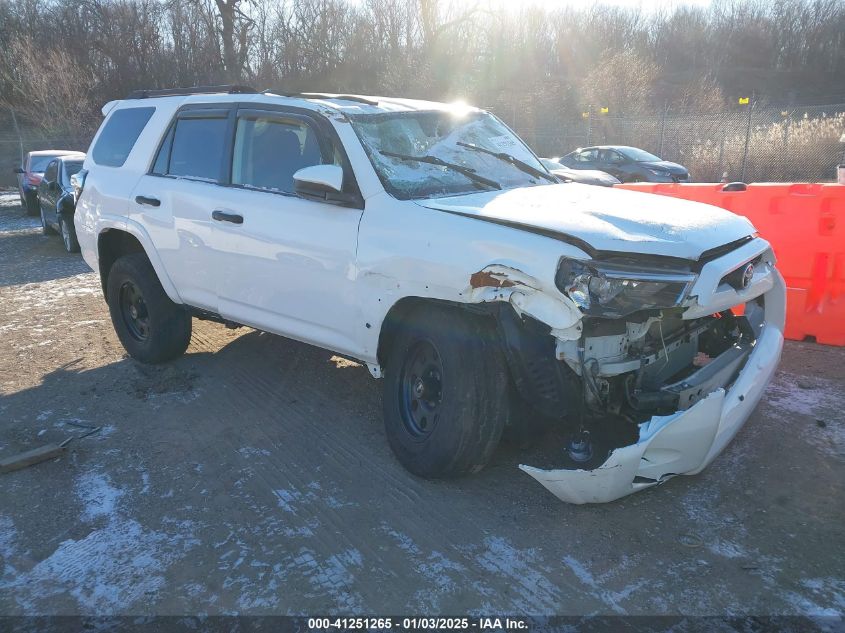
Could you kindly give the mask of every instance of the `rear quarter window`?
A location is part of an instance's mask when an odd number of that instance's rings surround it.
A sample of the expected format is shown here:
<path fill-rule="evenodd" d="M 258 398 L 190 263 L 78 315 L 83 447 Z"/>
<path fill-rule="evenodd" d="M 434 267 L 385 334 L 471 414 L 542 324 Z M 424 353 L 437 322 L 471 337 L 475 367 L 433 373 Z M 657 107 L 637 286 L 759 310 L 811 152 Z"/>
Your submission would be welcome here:
<path fill-rule="evenodd" d="M 136 108 L 126 108 L 115 111 L 106 122 L 91 153 L 94 162 L 100 166 L 121 167 L 125 162 L 139 136 L 155 111 L 155 107 L 138 107 Z"/>

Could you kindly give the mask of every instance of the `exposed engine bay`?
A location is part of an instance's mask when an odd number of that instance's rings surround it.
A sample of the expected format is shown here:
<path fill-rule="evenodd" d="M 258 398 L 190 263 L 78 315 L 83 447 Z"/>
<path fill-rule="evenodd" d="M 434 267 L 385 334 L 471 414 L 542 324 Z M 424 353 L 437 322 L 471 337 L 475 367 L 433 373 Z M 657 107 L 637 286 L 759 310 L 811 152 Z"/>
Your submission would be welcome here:
<path fill-rule="evenodd" d="M 782 278 L 774 272 L 771 292 L 759 295 L 736 308 L 693 319 L 683 319 L 684 308 L 661 310 L 659 314 L 630 315 L 623 319 L 584 319 L 582 336 L 574 341 L 556 341 L 556 358 L 572 379 L 570 396 L 583 407 L 574 413 L 577 426 L 565 454 L 552 471 L 522 464 L 520 468 L 562 500 L 573 503 L 598 503 L 610 501 L 682 474 L 696 474 L 712 462 L 737 433 L 756 406 L 777 365 L 783 342 L 782 334 L 785 290 Z"/>
<path fill-rule="evenodd" d="M 539 419 L 557 420 L 569 439 L 552 458 L 552 471 L 522 464 L 521 468 L 562 500 L 574 503 L 608 502 L 677 475 L 698 473 L 723 450 L 753 412 L 775 370 L 782 350 L 786 287 L 774 264 L 774 256 L 766 241 L 751 237 L 738 244 L 728 244 L 686 267 L 676 261 L 629 257 L 584 261 L 561 258 L 555 281 L 560 299 L 541 290 L 543 284 L 519 271 L 500 265 L 487 267 L 471 278 L 471 297 L 494 312 L 515 389 Z M 519 421 L 533 416 L 514 416 L 512 435 L 520 437 Z M 543 426 L 530 421 L 522 427 L 523 436 Z"/>
<path fill-rule="evenodd" d="M 636 314 L 620 320 L 586 319 L 580 341 L 557 341 L 557 358 L 565 363 L 580 379 L 583 407 L 578 413 L 578 429 L 569 448 L 569 457 L 576 464 L 599 465 L 613 448 L 636 442 L 637 426 L 656 416 L 667 415 L 688 409 L 717 389 L 730 387 L 751 353 L 763 320 L 762 297 L 746 305 L 739 316 L 730 310 L 694 320 L 683 320 L 681 308 L 664 310 L 657 314 Z"/>
<path fill-rule="evenodd" d="M 681 308 L 665 310 L 658 316 L 642 315 L 638 320 L 635 314 L 625 320 L 585 319 L 583 338 L 578 341 L 557 342 L 557 355 L 583 380 L 585 401 L 590 411 L 630 415 L 634 420 L 687 409 L 715 388 L 728 385 L 746 359 L 756 338 L 754 321 L 758 330 L 762 321 L 762 307 L 753 302 L 748 314 L 737 316 L 729 310 L 710 316 L 693 320 L 683 320 Z"/>

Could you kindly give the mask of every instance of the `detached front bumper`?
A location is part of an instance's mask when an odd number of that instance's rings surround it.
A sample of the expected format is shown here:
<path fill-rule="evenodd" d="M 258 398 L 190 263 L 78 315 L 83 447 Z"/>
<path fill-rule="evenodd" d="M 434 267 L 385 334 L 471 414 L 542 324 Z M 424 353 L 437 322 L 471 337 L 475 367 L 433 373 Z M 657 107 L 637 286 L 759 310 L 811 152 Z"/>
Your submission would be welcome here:
<path fill-rule="evenodd" d="M 712 462 L 735 436 L 757 405 L 777 367 L 782 352 L 785 306 L 785 283 L 777 270 L 771 269 L 771 288 L 765 293 L 764 320 L 747 361 L 729 388 L 717 388 L 688 409 L 666 416 L 656 416 L 639 426 L 639 440 L 634 444 L 615 449 L 601 466 L 592 470 L 545 470 L 525 465 L 519 468 L 530 475 L 561 500 L 575 504 L 608 502 L 663 482 L 672 476 L 697 474 Z"/>

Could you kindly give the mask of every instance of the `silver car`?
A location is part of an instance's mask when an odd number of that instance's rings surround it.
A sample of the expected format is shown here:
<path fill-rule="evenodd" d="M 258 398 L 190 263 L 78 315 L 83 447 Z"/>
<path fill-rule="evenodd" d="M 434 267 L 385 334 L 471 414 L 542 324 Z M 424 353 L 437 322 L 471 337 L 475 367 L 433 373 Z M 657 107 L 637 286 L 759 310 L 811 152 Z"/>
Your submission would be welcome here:
<path fill-rule="evenodd" d="M 567 167 L 556 160 L 552 158 L 540 158 L 541 162 L 550 172 L 561 180 L 608 187 L 621 183 L 618 179 L 608 173 L 598 170 L 577 170 Z"/>

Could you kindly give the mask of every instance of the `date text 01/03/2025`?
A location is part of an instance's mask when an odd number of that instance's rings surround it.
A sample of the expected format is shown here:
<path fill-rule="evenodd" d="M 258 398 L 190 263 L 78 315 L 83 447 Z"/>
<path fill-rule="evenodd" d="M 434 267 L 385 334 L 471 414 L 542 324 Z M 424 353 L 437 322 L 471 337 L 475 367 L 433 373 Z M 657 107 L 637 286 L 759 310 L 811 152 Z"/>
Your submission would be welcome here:
<path fill-rule="evenodd" d="M 405 617 L 401 619 L 386 617 L 342 617 L 338 618 L 308 618 L 308 628 L 312 630 L 352 630 L 356 629 L 367 630 L 483 630 L 528 630 L 528 624 L 524 619 L 518 618 L 483 617 L 475 618 L 461 617 L 455 618 L 433 617 Z"/>

